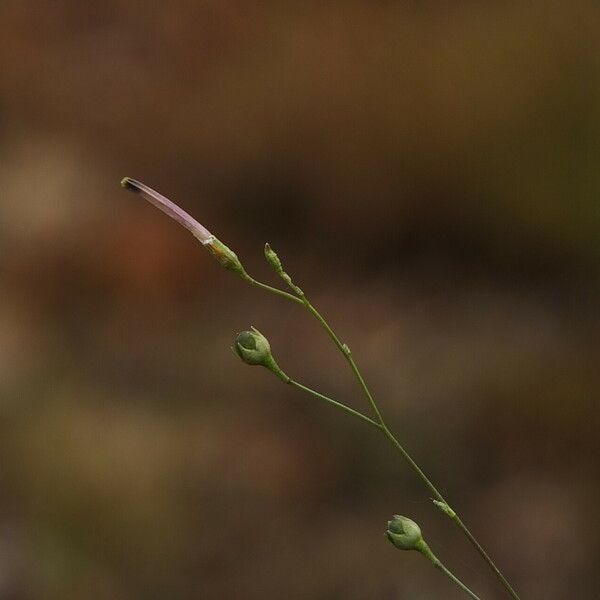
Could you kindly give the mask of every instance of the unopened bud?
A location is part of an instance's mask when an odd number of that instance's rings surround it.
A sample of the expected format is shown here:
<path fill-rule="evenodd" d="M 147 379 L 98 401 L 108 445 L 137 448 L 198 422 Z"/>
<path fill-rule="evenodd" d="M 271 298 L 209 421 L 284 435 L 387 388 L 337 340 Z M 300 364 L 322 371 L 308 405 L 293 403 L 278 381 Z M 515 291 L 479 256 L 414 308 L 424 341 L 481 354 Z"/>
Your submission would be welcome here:
<path fill-rule="evenodd" d="M 275 252 L 267 242 L 264 248 L 264 254 L 267 261 L 275 271 L 276 273 L 281 274 L 283 270 L 282 264 L 279 258 Z"/>
<path fill-rule="evenodd" d="M 293 291 L 298 297 L 303 298 L 304 294 L 300 288 L 294 284 L 290 277 L 284 270 L 281 261 L 278 256 L 268 243 L 265 243 L 264 254 L 267 261 L 274 270 Z"/>
<path fill-rule="evenodd" d="M 272 354 L 269 342 L 266 337 L 259 332 L 256 328 L 252 327 L 251 330 L 244 331 L 239 334 L 235 341 L 235 350 L 239 357 L 247 364 L 264 366 L 275 374 L 287 384 L 290 379 L 279 367 Z"/>
<path fill-rule="evenodd" d="M 390 542 L 396 547 L 403 550 L 413 550 L 422 551 L 424 543 L 420 527 L 412 520 L 406 517 L 395 514 L 393 518 L 388 524 L 386 535 Z"/>

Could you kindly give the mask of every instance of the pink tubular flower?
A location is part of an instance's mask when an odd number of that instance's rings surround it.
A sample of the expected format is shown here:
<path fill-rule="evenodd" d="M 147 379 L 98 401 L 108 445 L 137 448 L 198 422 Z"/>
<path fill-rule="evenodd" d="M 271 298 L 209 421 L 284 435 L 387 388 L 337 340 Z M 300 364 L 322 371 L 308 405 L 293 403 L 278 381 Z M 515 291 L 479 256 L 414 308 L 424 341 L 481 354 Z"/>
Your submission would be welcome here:
<path fill-rule="evenodd" d="M 248 280 L 248 276 L 235 253 L 219 240 L 189 214 L 167 198 L 144 184 L 132 178 L 126 177 L 121 180 L 122 187 L 138 194 L 184 227 L 207 248 L 222 266 L 235 272 Z"/>
<path fill-rule="evenodd" d="M 142 183 L 129 177 L 124 177 L 120 183 L 125 188 L 140 195 L 146 200 L 190 231 L 202 244 L 206 245 L 211 243 L 215 238 L 212 234 L 189 214 L 163 195 Z"/>

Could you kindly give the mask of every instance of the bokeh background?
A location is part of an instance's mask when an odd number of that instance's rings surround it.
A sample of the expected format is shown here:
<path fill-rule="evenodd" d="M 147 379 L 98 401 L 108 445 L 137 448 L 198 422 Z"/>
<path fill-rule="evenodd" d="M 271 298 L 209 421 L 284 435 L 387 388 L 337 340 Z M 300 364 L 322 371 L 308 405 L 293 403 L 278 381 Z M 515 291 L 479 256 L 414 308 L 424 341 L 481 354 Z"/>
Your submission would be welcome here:
<path fill-rule="evenodd" d="M 118 184 L 125 174 L 141 179 L 174 199 L 228 243 L 257 277 L 275 282 L 261 255 L 267 240 L 352 349 L 392 427 L 462 515 L 526 599 L 597 598 L 598 585 L 598 464 L 600 185 L 600 11 L 597 1 L 455 2 L 176 0 L 169 2 L 3 0 L 0 10 L 0 594 L 4 600 L 256 599 L 383 600 L 463 597 L 420 557 L 394 550 L 382 537 L 386 521 L 396 511 L 418 520 L 436 552 L 484 598 L 503 598 L 502 590 L 466 541 L 432 505 L 424 488 L 377 434 L 237 360 L 229 351 L 235 333 L 253 324 L 267 334 L 283 368 L 300 381 L 367 410 L 343 360 L 317 325 L 297 307 L 248 287 L 218 266 L 185 231 Z"/>

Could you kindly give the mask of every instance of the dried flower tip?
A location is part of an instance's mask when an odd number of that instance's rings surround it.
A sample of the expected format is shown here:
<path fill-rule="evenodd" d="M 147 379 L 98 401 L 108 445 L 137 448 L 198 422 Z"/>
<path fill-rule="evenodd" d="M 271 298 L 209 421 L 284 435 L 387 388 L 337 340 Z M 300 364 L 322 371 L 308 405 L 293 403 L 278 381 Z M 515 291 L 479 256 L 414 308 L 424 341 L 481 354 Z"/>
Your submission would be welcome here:
<path fill-rule="evenodd" d="M 140 195 L 149 202 L 187 229 L 204 245 L 209 244 L 215 239 L 213 235 L 190 215 L 166 197 L 142 183 L 129 177 L 124 177 L 120 184 L 125 188 Z"/>

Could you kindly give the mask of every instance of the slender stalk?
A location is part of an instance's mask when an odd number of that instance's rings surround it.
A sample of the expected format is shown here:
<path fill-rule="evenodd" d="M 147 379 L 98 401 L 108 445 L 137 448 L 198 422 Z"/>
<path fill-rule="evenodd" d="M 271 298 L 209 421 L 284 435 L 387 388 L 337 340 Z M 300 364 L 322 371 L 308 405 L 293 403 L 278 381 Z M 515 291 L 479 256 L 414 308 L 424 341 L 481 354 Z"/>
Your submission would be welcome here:
<path fill-rule="evenodd" d="M 378 429 L 381 429 L 381 425 L 372 419 L 348 406 L 322 394 L 308 387 L 301 384 L 293 379 L 289 379 L 288 384 L 330 404 L 362 420 L 372 426 Z"/>
<path fill-rule="evenodd" d="M 444 565 L 436 556 L 431 553 L 431 557 L 429 557 L 433 565 L 437 568 L 443 573 L 464 592 L 470 597 L 474 600 L 480 600 L 480 598 L 473 592 Z"/>
<path fill-rule="evenodd" d="M 520 600 L 518 595 L 511 585 L 510 583 L 498 568 L 493 561 L 461 519 L 458 514 L 454 513 L 452 519 L 467 538 L 490 567 L 508 592 L 514 600 Z"/>
<path fill-rule="evenodd" d="M 490 568 L 513 600 L 521 600 L 514 589 L 481 545 L 456 513 L 450 507 L 442 495 L 388 428 L 373 396 L 352 356 L 350 348 L 342 342 L 324 318 L 312 304 L 301 290 L 289 282 L 290 287 L 296 292 L 297 297 L 262 283 L 248 276 L 247 279 L 251 284 L 305 306 L 309 313 L 313 315 L 323 328 L 343 355 L 348 363 L 372 409 L 377 421 L 372 421 L 397 450 L 438 502 L 446 506 L 448 510 L 443 510 L 454 522 L 467 538 Z M 319 393 L 312 390 L 307 390 L 315 396 Z M 308 391 L 302 386 L 297 383 L 296 387 Z M 323 396 L 328 402 L 336 402 Z M 358 413 L 362 418 L 365 416 Z"/>
<path fill-rule="evenodd" d="M 369 389 L 352 356 L 350 348 L 344 343 L 342 343 L 331 327 L 317 310 L 303 293 L 300 298 L 307 310 L 312 314 L 325 330 L 336 346 L 344 356 L 364 393 L 377 419 L 381 425 L 385 427 L 382 416 L 376 403 Z"/>
<path fill-rule="evenodd" d="M 294 387 L 328 403 L 366 422 L 377 429 L 382 429 L 382 425 L 348 406 L 322 394 L 290 378 L 287 383 Z M 422 541 L 419 551 L 430 560 L 434 566 L 440 570 L 448 577 L 462 590 L 474 600 L 480 600 L 478 596 L 474 593 L 459 579 L 435 556 L 426 543 Z M 408 454 L 404 454 L 407 459 L 411 462 L 418 471 L 422 473 L 417 465 L 412 460 Z M 436 494 L 441 497 L 429 480 L 423 475 L 432 490 L 435 490 Z"/>
<path fill-rule="evenodd" d="M 266 291 L 284 298 L 299 304 L 304 304 L 301 299 L 287 292 L 271 286 L 267 284 L 261 282 L 255 279 L 245 272 L 243 272 L 242 275 L 243 279 L 251 285 L 257 287 Z"/>

